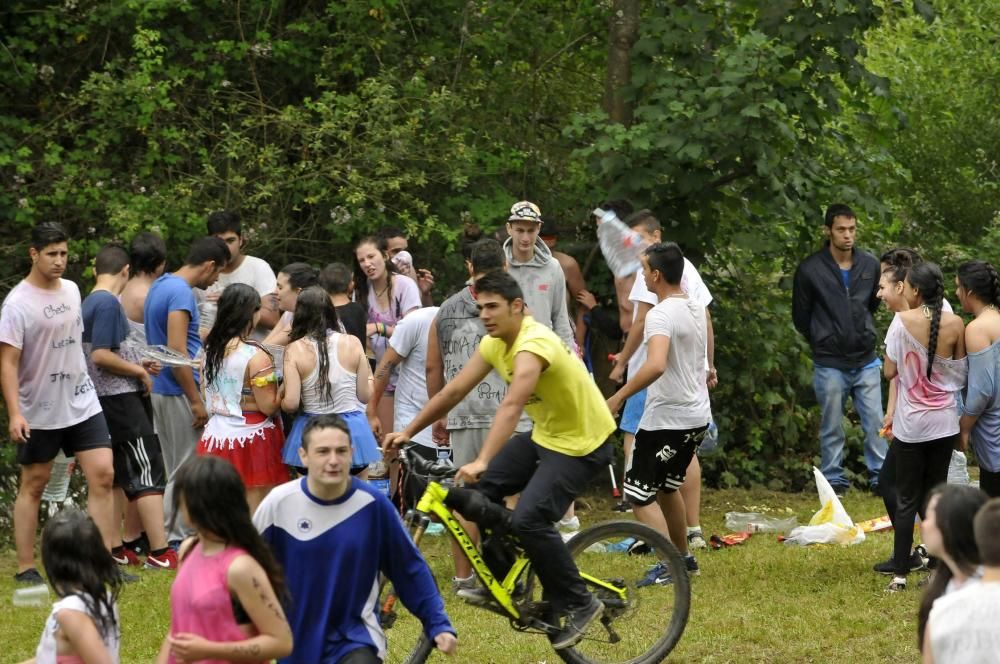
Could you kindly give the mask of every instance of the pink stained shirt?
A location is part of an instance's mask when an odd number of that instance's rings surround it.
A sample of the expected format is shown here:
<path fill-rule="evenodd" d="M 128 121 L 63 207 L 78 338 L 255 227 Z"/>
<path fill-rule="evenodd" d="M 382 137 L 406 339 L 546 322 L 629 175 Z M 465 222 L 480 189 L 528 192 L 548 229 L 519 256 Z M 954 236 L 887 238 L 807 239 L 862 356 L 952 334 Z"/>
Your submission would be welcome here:
<path fill-rule="evenodd" d="M 194 634 L 215 642 L 232 642 L 246 640 L 248 636 L 235 620 L 227 578 L 228 570 L 234 559 L 241 555 L 248 555 L 243 549 L 229 546 L 217 554 L 206 556 L 199 541 L 183 560 L 171 589 L 171 636 L 182 633 Z M 227 660 L 199 660 L 199 664 L 226 664 Z M 169 664 L 176 664 L 177 660 L 171 655 L 168 659 Z"/>

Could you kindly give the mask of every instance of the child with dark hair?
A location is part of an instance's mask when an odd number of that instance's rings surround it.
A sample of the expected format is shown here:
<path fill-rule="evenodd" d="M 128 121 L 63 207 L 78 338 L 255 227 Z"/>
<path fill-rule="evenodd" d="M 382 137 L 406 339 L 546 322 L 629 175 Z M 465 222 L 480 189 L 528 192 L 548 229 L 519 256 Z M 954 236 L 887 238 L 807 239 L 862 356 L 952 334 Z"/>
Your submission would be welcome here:
<path fill-rule="evenodd" d="M 119 663 L 120 629 L 117 600 L 122 581 L 115 562 L 105 547 L 100 532 L 92 519 L 76 509 L 65 509 L 49 519 L 43 532 L 41 550 L 43 563 L 49 582 L 59 599 L 53 604 L 33 661 L 39 664 L 73 664 L 96 661 Z"/>
<path fill-rule="evenodd" d="M 189 460 L 178 472 L 175 482 L 174 514 L 182 513 L 195 530 L 194 536 L 184 541 L 180 549 L 181 565 L 170 592 L 171 625 L 157 658 L 156 664 L 169 664 L 194 661 L 210 664 L 226 662 L 266 662 L 291 655 L 293 643 L 291 631 L 282 606 L 286 596 L 283 574 L 271 551 L 253 525 L 242 482 L 232 465 L 216 457 L 200 457 Z"/>
<path fill-rule="evenodd" d="M 353 273 L 350 268 L 340 262 L 334 262 L 324 267 L 319 276 L 319 285 L 327 291 L 344 331 L 358 339 L 363 348 L 367 350 L 367 337 L 366 333 L 367 317 L 367 309 L 360 303 L 351 301 L 350 295 L 354 289 Z"/>
<path fill-rule="evenodd" d="M 958 442 L 959 424 L 955 394 L 965 386 L 967 370 L 965 359 L 964 326 L 959 316 L 942 312 L 943 280 L 940 270 L 935 264 L 924 262 L 910 269 L 904 283 L 904 295 L 916 306 L 895 316 L 886 337 L 885 377 L 890 380 L 898 377 L 897 399 L 891 424 L 894 436 L 892 443 L 898 501 L 894 528 L 893 579 L 887 590 L 897 591 L 906 589 L 906 576 L 914 566 L 911 552 L 914 518 L 925 502 L 931 488 L 946 480 L 952 450 Z"/>
<path fill-rule="evenodd" d="M 970 441 L 980 466 L 980 487 L 991 497 L 1000 496 L 1000 374 L 1000 277 L 992 265 L 983 261 L 970 261 L 959 266 L 957 280 L 957 294 L 963 309 L 976 317 L 965 329 L 965 341 L 969 365 L 968 386 L 963 414 L 960 422 L 962 447 L 966 449 Z"/>
<path fill-rule="evenodd" d="M 925 510 L 925 517 L 920 524 L 923 543 L 928 553 L 940 561 L 930 577 L 930 581 L 921 599 L 918 617 L 918 645 L 923 651 L 926 622 L 937 599 L 972 583 L 976 583 L 981 574 L 979 567 L 981 560 L 975 540 L 973 522 L 978 511 L 988 500 L 987 495 L 975 487 L 955 485 L 940 485 L 931 491 Z"/>
<path fill-rule="evenodd" d="M 292 341 L 286 349 L 284 360 L 285 389 L 281 405 L 286 412 L 302 411 L 292 427 L 282 453 L 283 462 L 294 467 L 301 467 L 298 453 L 305 427 L 314 418 L 323 414 L 337 414 L 348 424 L 354 442 L 351 472 L 363 477 L 368 465 L 381 459 L 381 454 L 362 407 L 370 398 L 373 379 L 368 361 L 363 349 L 353 336 L 340 332 L 336 311 L 325 290 L 315 285 L 299 294 L 291 335 Z"/>
<path fill-rule="evenodd" d="M 261 315 L 261 298 L 250 285 L 235 283 L 226 287 L 218 301 L 218 317 L 206 341 L 202 386 L 210 417 L 198 446 L 197 455 L 212 455 L 226 459 L 236 468 L 246 488 L 248 502 L 252 511 L 273 487 L 289 479 L 280 458 L 284 438 L 280 422 L 273 417 L 279 408 L 280 398 L 273 356 L 259 343 L 249 338 Z"/>

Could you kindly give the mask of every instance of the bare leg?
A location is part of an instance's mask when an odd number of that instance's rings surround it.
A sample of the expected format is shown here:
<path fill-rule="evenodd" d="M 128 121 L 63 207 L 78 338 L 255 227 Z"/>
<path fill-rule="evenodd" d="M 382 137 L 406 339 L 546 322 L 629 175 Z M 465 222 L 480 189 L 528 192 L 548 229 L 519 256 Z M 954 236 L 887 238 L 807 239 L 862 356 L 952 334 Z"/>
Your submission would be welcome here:
<path fill-rule="evenodd" d="M 696 453 L 692 459 L 686 471 L 685 479 L 679 490 L 683 498 L 686 512 L 686 526 L 691 527 L 696 526 L 700 524 L 700 514 L 701 482 L 702 476 L 700 463 Z"/>
<path fill-rule="evenodd" d="M 167 542 L 164 524 L 163 494 L 147 494 L 130 503 L 130 507 L 137 513 L 137 517 L 149 541 L 149 547 L 151 551 L 159 550 L 167 547 Z"/>
<path fill-rule="evenodd" d="M 376 413 L 382 425 L 383 432 L 392 432 L 394 429 L 394 397 L 391 395 L 384 395 L 379 401 Z M 389 469 L 390 493 L 398 485 L 400 466 L 389 462 L 397 457 L 394 450 L 391 454 L 384 454 L 384 460 Z"/>
<path fill-rule="evenodd" d="M 149 533 L 142 520 L 137 505 L 137 501 L 129 501 L 125 504 L 123 539 L 126 541 L 133 541 L 141 536 L 143 530 L 145 529 L 148 537 Z M 160 496 L 161 516 L 161 522 L 160 527 L 162 530 L 162 495 Z"/>
<path fill-rule="evenodd" d="M 88 512 L 98 527 L 109 550 L 114 546 L 116 538 L 120 543 L 120 529 L 115 517 L 113 490 L 113 480 L 114 476 L 111 447 L 78 451 L 75 456 L 86 478 L 88 489 Z"/>
<path fill-rule="evenodd" d="M 688 555 L 688 549 L 684 498 L 679 491 L 669 492 L 660 491 L 657 497 L 661 510 L 668 526 L 671 540 L 682 555 Z"/>
<path fill-rule="evenodd" d="M 449 538 L 451 545 L 456 577 L 462 579 L 467 578 L 473 573 L 471 565 L 467 556 L 464 551 L 453 538 Z M 478 548 L 480 543 L 480 537 L 477 525 L 474 523 L 466 520 L 459 514 L 453 511 L 452 513 L 462 526 L 463 526 L 473 542 Z"/>
<path fill-rule="evenodd" d="M 246 489 L 246 496 L 249 507 L 251 518 L 255 513 L 257 508 L 269 492 L 273 489 L 273 485 L 261 487 L 255 487 Z"/>
<path fill-rule="evenodd" d="M 128 508 L 129 503 L 123 491 L 120 487 L 113 487 L 112 493 L 113 495 L 113 515 L 115 527 L 113 542 L 113 546 L 116 547 L 123 545 L 123 539 L 120 528 L 122 524 L 124 515 Z M 136 537 L 128 538 L 127 535 L 124 539 L 130 540 Z"/>
<path fill-rule="evenodd" d="M 13 512 L 15 541 L 18 569 L 19 573 L 35 567 L 34 556 L 34 548 L 41 497 L 52 471 L 53 461 L 44 463 L 32 464 L 22 466 L 19 486 Z"/>

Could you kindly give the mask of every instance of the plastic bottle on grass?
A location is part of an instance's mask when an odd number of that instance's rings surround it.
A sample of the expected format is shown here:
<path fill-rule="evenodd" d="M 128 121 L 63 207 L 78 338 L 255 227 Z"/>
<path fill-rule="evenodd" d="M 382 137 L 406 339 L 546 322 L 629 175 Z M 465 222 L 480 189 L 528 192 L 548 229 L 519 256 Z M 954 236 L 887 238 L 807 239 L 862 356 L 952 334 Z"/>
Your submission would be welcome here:
<path fill-rule="evenodd" d="M 385 496 L 390 498 L 390 484 L 388 468 L 382 459 L 369 465 L 368 482 Z"/>
<path fill-rule="evenodd" d="M 625 277 L 636 273 L 641 267 L 639 257 L 647 245 L 639 233 L 629 228 L 617 215 L 613 210 L 605 210 L 598 208 L 591 212 L 598 220 L 597 234 L 601 250 L 610 269 L 616 277 Z"/>
<path fill-rule="evenodd" d="M 12 603 L 14 607 L 46 607 L 49 603 L 49 593 L 48 586 L 44 584 L 39 584 L 33 586 L 18 588 L 13 592 Z"/>
<path fill-rule="evenodd" d="M 794 515 L 784 518 L 770 517 L 760 513 L 727 512 L 725 516 L 725 524 L 727 529 L 734 532 L 787 532 L 797 526 L 797 519 Z"/>

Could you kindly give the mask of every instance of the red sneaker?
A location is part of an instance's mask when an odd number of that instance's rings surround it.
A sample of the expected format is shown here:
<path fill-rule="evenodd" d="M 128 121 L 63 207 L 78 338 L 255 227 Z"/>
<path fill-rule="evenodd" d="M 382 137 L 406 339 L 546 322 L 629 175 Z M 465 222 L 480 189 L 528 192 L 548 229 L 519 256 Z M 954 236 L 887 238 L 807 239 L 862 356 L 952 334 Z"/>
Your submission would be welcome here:
<path fill-rule="evenodd" d="M 161 556 L 147 555 L 144 567 L 148 569 L 153 569 L 176 570 L 178 563 L 177 553 L 172 549 L 168 548 Z"/>
<path fill-rule="evenodd" d="M 141 564 L 139 559 L 134 552 L 124 547 L 119 553 L 112 553 L 112 557 L 118 565 L 125 566 L 137 566 Z"/>

